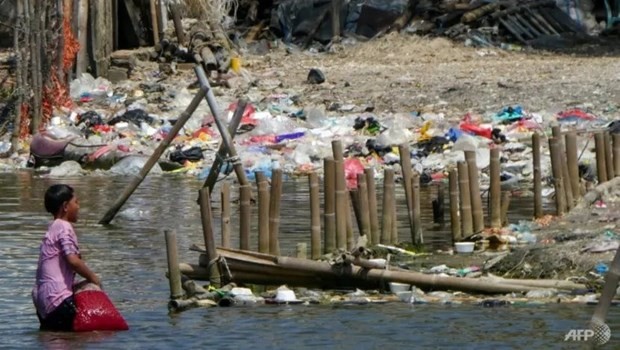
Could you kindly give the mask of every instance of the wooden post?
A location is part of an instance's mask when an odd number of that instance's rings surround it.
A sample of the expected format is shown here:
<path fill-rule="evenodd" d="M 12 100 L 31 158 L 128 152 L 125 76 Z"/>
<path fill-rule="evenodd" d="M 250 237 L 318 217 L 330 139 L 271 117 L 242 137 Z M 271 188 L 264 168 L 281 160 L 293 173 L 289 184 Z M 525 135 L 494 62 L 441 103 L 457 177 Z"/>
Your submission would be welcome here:
<path fill-rule="evenodd" d="M 416 237 L 414 244 L 418 245 L 423 244 L 422 224 L 421 219 L 421 199 L 420 180 L 420 176 L 418 172 L 414 172 L 411 179 L 412 198 L 413 206 L 413 225 L 414 237 Z"/>
<path fill-rule="evenodd" d="M 191 116 L 205 96 L 205 92 L 203 90 L 199 90 L 183 113 L 179 117 L 166 137 L 155 150 L 145 164 L 137 176 L 135 176 L 131 183 L 128 184 L 115 202 L 105 214 L 103 218 L 99 222 L 99 224 L 107 224 L 111 221 L 122 206 L 144 179 L 151 169 L 158 161 L 163 152 L 167 149 L 171 142 L 176 136 L 180 130 Z"/>
<path fill-rule="evenodd" d="M 279 237 L 280 215 L 281 200 L 282 194 L 283 174 L 281 169 L 273 169 L 272 172 L 271 185 L 271 189 L 269 203 L 269 253 L 272 255 L 280 255 Z"/>
<path fill-rule="evenodd" d="M 411 180 L 413 171 L 412 172 L 411 158 L 409 146 L 407 143 L 399 145 L 400 161 L 401 165 L 403 180 L 403 184 L 405 195 L 408 212 L 408 218 L 412 241 L 415 245 L 419 243 L 419 237 L 415 237 L 414 222 L 414 217 L 413 208 Z"/>
<path fill-rule="evenodd" d="M 534 217 L 539 218 L 543 216 L 542 199 L 542 185 L 541 162 L 541 152 L 540 135 L 536 131 L 532 135 L 533 161 L 533 175 L 534 207 Z"/>
<path fill-rule="evenodd" d="M 395 191 L 395 186 L 396 185 L 392 186 L 392 193 L 393 191 L 392 199 L 390 202 L 390 207 L 389 212 L 392 212 L 391 227 L 392 227 L 391 234 L 391 238 L 390 240 L 392 244 L 397 244 L 399 241 L 398 220 L 396 206 L 397 199 Z"/>
<path fill-rule="evenodd" d="M 160 42 L 159 31 L 158 14 L 157 16 L 158 11 L 157 6 L 157 0 L 150 0 L 150 12 L 152 29 L 153 33 L 153 37 L 154 45 L 158 44 Z"/>
<path fill-rule="evenodd" d="M 269 253 L 270 247 L 269 236 L 269 194 L 268 183 L 263 172 L 258 171 L 256 173 L 255 172 L 258 190 L 258 208 L 259 206 L 258 215 L 258 251 L 261 253 Z"/>
<path fill-rule="evenodd" d="M 620 281 L 620 250 L 617 250 L 612 261 L 609 271 L 605 274 L 605 283 L 592 317 L 591 320 L 592 326 L 598 326 L 605 324 L 607 315 L 613 299 L 616 294 L 618 284 Z"/>
<path fill-rule="evenodd" d="M 453 242 L 457 242 L 462 239 L 461 228 L 461 223 L 459 213 L 459 198 L 458 185 L 459 185 L 457 173 L 457 169 L 454 168 L 449 170 L 449 186 L 450 208 L 451 232 L 452 232 Z"/>
<path fill-rule="evenodd" d="M 614 178 L 615 177 L 614 168 L 614 164 L 612 151 L 611 136 L 608 132 L 604 132 L 605 157 L 606 161 L 605 161 L 607 173 L 607 179 L 610 180 Z"/>
<path fill-rule="evenodd" d="M 348 190 L 349 194 L 350 203 L 353 209 L 353 211 L 356 223 L 361 236 L 361 231 L 362 221 L 360 209 L 360 200 L 359 189 L 355 188 L 353 189 Z"/>
<path fill-rule="evenodd" d="M 307 244 L 305 243 L 297 243 L 296 248 L 296 257 L 299 259 L 307 259 Z"/>
<path fill-rule="evenodd" d="M 320 200 L 319 195 L 320 193 L 318 176 L 316 172 L 313 172 L 308 175 L 310 198 L 311 226 L 311 259 L 319 259 L 321 255 L 321 229 L 320 206 Z"/>
<path fill-rule="evenodd" d="M 501 228 L 501 191 L 500 168 L 500 149 L 496 147 L 490 150 L 490 187 L 489 191 L 490 201 L 490 206 L 491 228 Z"/>
<path fill-rule="evenodd" d="M 207 269 L 209 274 L 209 280 L 211 284 L 216 287 L 219 287 L 221 283 L 220 277 L 221 275 L 219 270 L 217 248 L 216 249 L 214 234 L 212 225 L 213 221 L 211 207 L 209 190 L 206 188 L 202 188 L 199 192 L 201 217 L 203 230 L 203 236 L 205 244 L 208 263 Z"/>
<path fill-rule="evenodd" d="M 77 18 L 78 28 L 78 37 L 79 49 L 77 54 L 76 71 L 76 78 L 79 79 L 81 78 L 82 74 L 87 72 L 88 64 L 88 55 L 87 40 L 88 30 L 87 32 L 89 17 L 88 19 L 89 9 L 89 0 L 79 0 L 78 19 Z"/>
<path fill-rule="evenodd" d="M 568 166 L 568 172 L 573 198 L 575 202 L 581 197 L 580 182 L 579 171 L 578 167 L 577 142 L 577 135 L 575 131 L 570 132 L 565 134 L 566 157 L 566 161 Z"/>
<path fill-rule="evenodd" d="M 164 231 L 165 237 L 167 257 L 168 269 L 169 276 L 170 296 L 171 299 L 177 299 L 183 297 L 183 292 L 181 282 L 181 276 L 178 259 L 178 254 L 176 234 L 175 230 L 171 231 Z"/>
<path fill-rule="evenodd" d="M 598 182 L 601 183 L 608 181 L 607 176 L 606 162 L 604 141 L 604 137 L 602 132 L 596 132 L 595 135 L 595 144 L 596 156 L 597 170 Z"/>
<path fill-rule="evenodd" d="M 345 188 L 345 201 L 346 209 L 345 207 L 346 215 L 345 217 L 346 221 L 346 244 L 347 242 L 346 250 L 350 251 L 355 248 L 356 241 L 355 239 L 353 227 L 352 210 L 352 205 L 349 190 Z"/>
<path fill-rule="evenodd" d="M 221 243 L 222 247 L 227 248 L 232 248 L 231 243 L 231 226 L 230 217 L 231 213 L 230 192 L 230 182 L 223 182 L 221 189 Z"/>
<path fill-rule="evenodd" d="M 511 192 L 509 191 L 504 191 L 503 193 L 502 191 L 501 204 L 501 216 L 502 226 L 508 225 L 508 218 L 507 216 L 509 208 L 511 197 Z"/>
<path fill-rule="evenodd" d="M 377 202 L 376 188 L 374 174 L 374 169 L 370 168 L 366 168 L 364 172 L 366 176 L 368 197 L 368 202 L 370 225 L 370 233 L 371 237 L 370 241 L 374 244 L 378 244 L 380 241 L 380 233 L 378 213 Z"/>
<path fill-rule="evenodd" d="M 612 133 L 613 147 L 613 158 L 614 170 L 615 176 L 620 176 L 620 134 L 614 133 L 613 135 Z"/>
<path fill-rule="evenodd" d="M 464 161 L 457 162 L 459 185 L 460 202 L 462 230 L 461 228 L 462 238 L 467 238 L 474 233 L 472 218 L 471 197 L 470 192 L 469 179 L 468 164 Z"/>
<path fill-rule="evenodd" d="M 564 189 L 566 202 L 565 204 L 567 213 L 575 205 L 572 190 L 567 161 L 566 158 L 566 153 L 564 143 L 564 138 L 560 126 L 557 125 L 552 127 L 552 135 L 557 141 L 560 155 L 559 159 L 561 167 L 561 171 L 563 184 L 562 185 Z"/>
<path fill-rule="evenodd" d="M 482 202 L 479 185 L 479 177 L 476 159 L 476 155 L 475 151 L 465 151 L 465 158 L 467 163 L 469 176 L 469 184 L 470 190 L 473 225 L 473 233 L 480 233 L 484 228 L 484 216 L 482 206 Z"/>
<path fill-rule="evenodd" d="M 16 0 L 16 6 L 15 21 L 13 25 L 13 46 L 15 57 L 15 74 L 16 84 L 14 92 L 16 97 L 14 112 L 14 126 L 11 137 L 12 148 L 15 152 L 19 150 L 19 142 L 22 118 L 22 111 L 21 106 L 23 105 L 25 88 L 27 82 L 24 78 L 23 74 L 27 71 L 26 67 L 25 56 L 23 51 L 22 32 L 23 34 L 24 21 L 23 19 L 24 15 L 23 0 Z"/>
<path fill-rule="evenodd" d="M 181 4 L 174 2 L 170 4 L 170 11 L 172 15 L 175 30 L 179 45 L 186 46 L 186 42 L 185 33 L 183 29 L 181 13 Z"/>
<path fill-rule="evenodd" d="M 382 220 L 382 225 L 381 240 L 380 240 L 382 244 L 393 244 L 392 240 L 393 220 L 393 213 L 391 212 L 392 204 L 391 204 L 394 200 L 394 170 L 390 168 L 385 168 L 384 171 L 383 197 Z"/>
<path fill-rule="evenodd" d="M 336 248 L 336 228 L 335 205 L 335 163 L 333 157 L 328 157 L 324 159 L 324 224 L 325 228 L 324 235 L 324 253 L 327 254 L 332 253 Z"/>
<path fill-rule="evenodd" d="M 335 174 L 335 190 L 336 212 L 336 249 L 347 249 L 347 221 L 346 216 L 351 214 L 347 210 L 346 186 L 344 170 L 343 150 L 341 140 L 334 140 L 332 143 L 332 148 L 334 160 Z"/>
<path fill-rule="evenodd" d="M 370 218 L 368 198 L 368 190 L 366 178 L 366 174 L 358 174 L 357 178 L 358 184 L 359 209 L 360 213 L 360 236 L 365 236 L 367 240 L 368 244 L 373 244 L 376 242 L 372 242 L 372 238 L 370 232 Z"/>
<path fill-rule="evenodd" d="M 561 155 L 557 139 L 553 137 L 549 139 L 549 146 L 551 158 L 553 178 L 555 191 L 556 203 L 556 215 L 561 216 L 565 213 L 566 203 L 565 192 L 563 188 L 562 169 L 561 161 L 560 159 Z"/>
<path fill-rule="evenodd" d="M 331 7 L 332 5 L 331 15 L 332 13 L 331 19 L 332 17 L 332 41 L 338 41 L 340 38 L 340 18 L 341 0 L 332 0 Z"/>
<path fill-rule="evenodd" d="M 92 49 L 91 60 L 91 71 L 93 71 L 95 76 L 103 77 L 107 77 L 110 64 L 110 55 L 113 49 L 113 37 L 111 32 L 112 28 L 112 1 L 90 1 L 90 12 L 89 21 L 91 26 L 90 30 L 91 36 L 91 45 Z"/>
<path fill-rule="evenodd" d="M 240 209 L 240 224 L 239 222 L 240 237 L 239 241 L 241 250 L 250 250 L 250 241 L 251 219 L 251 203 L 252 191 L 250 185 L 239 185 L 239 193 L 240 201 L 239 199 Z"/>

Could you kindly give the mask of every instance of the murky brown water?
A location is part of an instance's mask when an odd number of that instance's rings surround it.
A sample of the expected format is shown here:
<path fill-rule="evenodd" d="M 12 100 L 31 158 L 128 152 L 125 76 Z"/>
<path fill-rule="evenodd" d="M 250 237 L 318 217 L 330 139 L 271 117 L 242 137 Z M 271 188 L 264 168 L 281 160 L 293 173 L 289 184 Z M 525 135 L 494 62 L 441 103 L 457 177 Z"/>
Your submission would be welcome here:
<path fill-rule="evenodd" d="M 522 306 L 489 309 L 473 306 L 408 305 L 404 304 L 353 306 L 266 306 L 243 308 L 196 309 L 170 316 L 167 311 L 168 287 L 163 229 L 177 229 L 181 261 L 196 262 L 197 255 L 186 250 L 192 243 L 202 242 L 199 211 L 195 200 L 200 181 L 172 176 L 148 177 L 109 227 L 95 224 L 130 179 L 91 176 L 71 179 L 48 179 L 25 172 L 0 175 L 0 300 L 4 306 L 0 310 L 0 347 L 10 349 L 100 349 L 104 348 L 129 349 L 211 348 L 226 349 L 304 349 L 318 348 L 367 349 L 407 347 L 426 348 L 565 348 L 578 344 L 562 342 L 568 329 L 581 327 L 594 310 L 590 307 L 574 305 Z M 49 219 L 43 208 L 42 195 L 48 186 L 59 181 L 76 187 L 81 203 L 80 221 L 76 226 L 83 254 L 89 265 L 101 276 L 107 292 L 126 318 L 131 328 L 128 332 L 110 333 L 63 334 L 40 332 L 30 297 L 39 244 Z M 307 198 L 307 181 L 286 183 L 282 207 L 281 243 L 283 254 L 294 254 L 296 242 L 309 242 L 310 219 Z M 442 229 L 431 224 L 430 194 L 422 200 L 426 242 L 436 245 L 448 244 L 449 215 L 446 209 L 446 226 Z M 531 217 L 530 200 L 514 201 L 513 219 Z M 402 199 L 399 204 L 400 237 L 403 241 L 410 238 Z M 620 332 L 620 312 L 613 308 L 608 319 L 612 332 Z M 253 236 L 252 248 L 258 244 Z M 233 235 L 233 246 L 239 243 Z"/>

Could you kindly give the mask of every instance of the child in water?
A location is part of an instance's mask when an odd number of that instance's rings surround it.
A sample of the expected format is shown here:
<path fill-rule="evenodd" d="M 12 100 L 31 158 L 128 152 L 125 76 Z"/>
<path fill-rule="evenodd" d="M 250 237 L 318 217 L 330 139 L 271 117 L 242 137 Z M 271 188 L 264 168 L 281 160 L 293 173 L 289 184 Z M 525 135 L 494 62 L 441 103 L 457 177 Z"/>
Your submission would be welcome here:
<path fill-rule="evenodd" d="M 100 278 L 89 269 L 81 258 L 77 238 L 72 223 L 77 222 L 79 207 L 78 199 L 72 187 L 62 184 L 50 186 L 46 192 L 44 202 L 46 210 L 53 215 L 53 220 L 50 224 L 41 244 L 36 275 L 36 282 L 32 292 L 32 296 L 42 330 L 72 331 L 76 311 L 73 295 L 75 272 L 87 280 L 101 287 Z"/>

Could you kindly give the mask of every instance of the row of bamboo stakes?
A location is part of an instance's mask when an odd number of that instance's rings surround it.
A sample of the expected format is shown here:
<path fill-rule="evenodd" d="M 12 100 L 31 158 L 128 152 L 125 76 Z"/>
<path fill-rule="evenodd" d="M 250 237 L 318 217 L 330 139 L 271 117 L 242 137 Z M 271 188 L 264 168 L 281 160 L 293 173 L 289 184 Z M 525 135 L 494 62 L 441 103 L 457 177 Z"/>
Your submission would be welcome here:
<path fill-rule="evenodd" d="M 308 175 L 311 221 L 310 256 L 315 259 L 338 250 L 351 250 L 358 243 L 354 234 L 352 212 L 360 235 L 365 237 L 368 244 L 398 244 L 398 235 L 396 217 L 395 172 L 392 168 L 384 168 L 382 210 L 378 209 L 377 192 L 374 169 L 366 168 L 364 172 L 357 175 L 357 188 L 347 189 L 344 169 L 344 159 L 341 141 L 332 141 L 333 156 L 324 158 L 323 211 L 321 215 L 319 175 L 314 171 Z M 489 218 L 485 221 L 475 151 L 464 151 L 464 159 L 448 170 L 449 196 L 452 238 L 455 242 L 464 240 L 483 231 L 485 227 L 500 228 L 507 223 L 507 214 L 511 197 L 511 191 L 502 191 L 501 182 L 500 148 L 493 146 L 490 150 L 488 209 Z M 580 183 L 577 148 L 577 135 L 575 131 L 564 133 L 557 126 L 552 128 L 552 137 L 548 138 L 552 169 L 552 176 L 556 194 L 556 214 L 560 216 L 572 208 L 583 193 Z M 280 253 L 279 241 L 280 205 L 282 193 L 282 170 L 274 168 L 270 182 L 262 172 L 255 173 L 258 192 L 258 251 L 276 255 Z M 399 146 L 404 191 L 412 240 L 414 244 L 423 244 L 420 199 L 420 176 L 411 166 L 410 151 L 407 143 Z M 595 133 L 598 180 L 601 184 L 620 172 L 620 135 L 612 135 L 601 132 Z M 533 166 L 534 218 L 543 217 L 541 159 L 541 135 L 535 132 L 532 136 Z M 250 250 L 251 205 L 252 191 L 250 186 L 241 186 L 239 206 L 240 218 L 240 250 Z M 221 246 L 231 248 L 231 183 L 223 183 L 221 190 Z"/>

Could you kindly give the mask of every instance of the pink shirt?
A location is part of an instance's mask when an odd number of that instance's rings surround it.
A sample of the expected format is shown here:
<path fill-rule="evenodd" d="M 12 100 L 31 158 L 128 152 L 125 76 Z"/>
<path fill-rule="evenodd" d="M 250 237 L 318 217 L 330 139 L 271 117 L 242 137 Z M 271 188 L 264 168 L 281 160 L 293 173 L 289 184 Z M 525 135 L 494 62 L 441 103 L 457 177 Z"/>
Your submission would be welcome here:
<path fill-rule="evenodd" d="M 68 297 L 73 296 L 73 286 L 75 273 L 65 257 L 70 254 L 79 254 L 77 237 L 73 228 L 72 224 L 64 220 L 57 219 L 49 224 L 47 232 L 41 244 L 36 277 L 36 282 L 32 292 L 33 303 L 43 319 L 64 301 Z"/>

